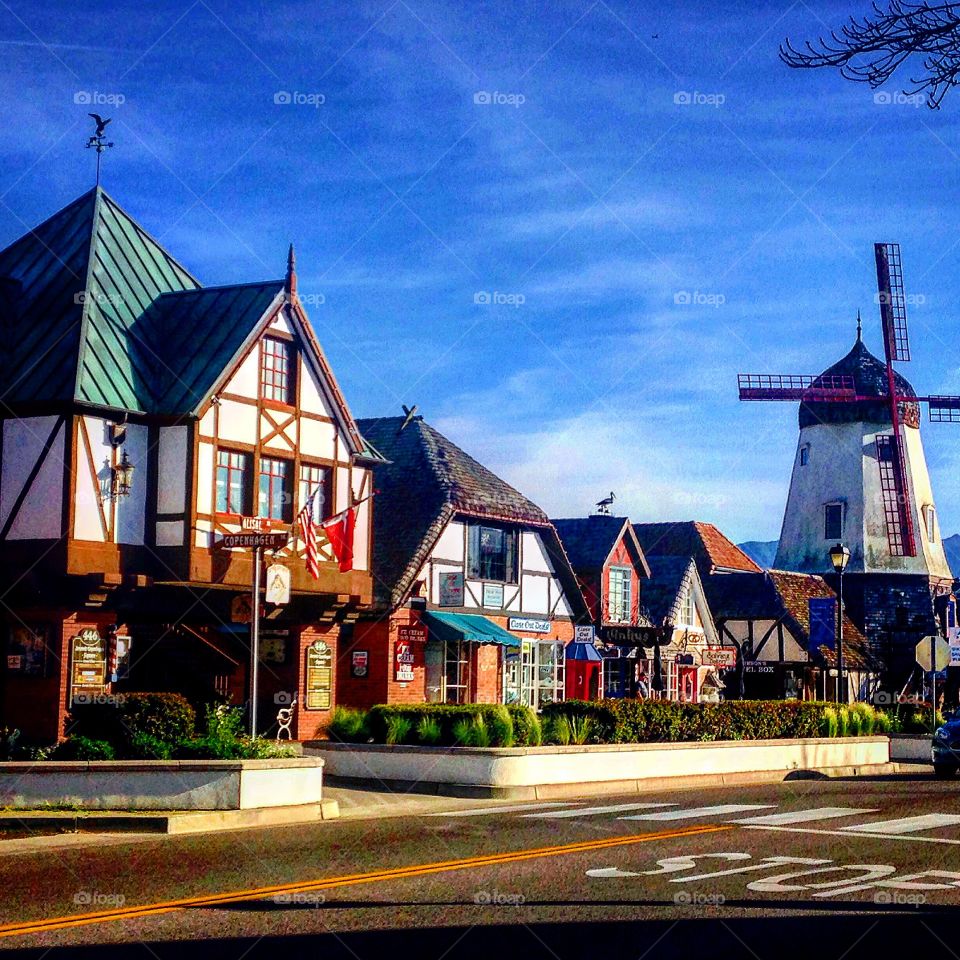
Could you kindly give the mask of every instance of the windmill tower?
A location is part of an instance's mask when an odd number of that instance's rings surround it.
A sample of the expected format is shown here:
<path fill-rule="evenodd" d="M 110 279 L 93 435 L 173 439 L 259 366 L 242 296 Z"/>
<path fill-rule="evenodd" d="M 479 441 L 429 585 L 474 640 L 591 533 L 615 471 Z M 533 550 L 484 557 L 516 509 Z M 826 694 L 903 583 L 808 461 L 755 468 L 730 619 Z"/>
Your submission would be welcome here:
<path fill-rule="evenodd" d="M 951 587 L 952 579 L 942 545 L 933 494 L 920 437 L 920 403 L 927 403 L 930 420 L 960 422 L 960 397 L 936 396 L 920 397 L 892 364 L 910 359 L 899 245 L 875 244 L 875 251 L 885 360 L 873 356 L 864 344 L 858 316 L 857 339 L 849 353 L 818 376 L 740 375 L 740 400 L 798 401 L 800 433 L 775 565 L 779 569 L 834 576 L 828 549 L 841 540 L 852 553 L 843 582 L 847 610 L 867 636 L 891 683 L 896 683 L 913 664 L 912 647 L 918 638 L 936 632 L 933 597 Z"/>

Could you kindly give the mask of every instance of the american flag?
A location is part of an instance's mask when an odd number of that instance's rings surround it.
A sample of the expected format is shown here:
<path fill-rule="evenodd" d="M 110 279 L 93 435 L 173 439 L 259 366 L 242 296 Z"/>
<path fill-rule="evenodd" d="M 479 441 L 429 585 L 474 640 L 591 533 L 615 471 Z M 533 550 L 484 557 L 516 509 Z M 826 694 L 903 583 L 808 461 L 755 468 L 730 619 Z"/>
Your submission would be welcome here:
<path fill-rule="evenodd" d="M 319 579 L 319 560 L 316 528 L 313 517 L 315 499 L 322 492 L 322 487 L 317 487 L 306 501 L 298 516 L 298 522 L 300 526 L 301 536 L 304 541 L 306 550 L 305 555 L 305 565 L 307 570 L 314 579 Z"/>

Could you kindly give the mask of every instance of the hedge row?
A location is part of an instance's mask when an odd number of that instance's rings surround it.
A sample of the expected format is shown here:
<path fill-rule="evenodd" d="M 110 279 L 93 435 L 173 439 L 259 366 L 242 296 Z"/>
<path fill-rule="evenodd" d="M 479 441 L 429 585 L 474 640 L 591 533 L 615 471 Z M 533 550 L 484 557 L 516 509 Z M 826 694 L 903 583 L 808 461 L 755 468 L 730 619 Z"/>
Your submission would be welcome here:
<path fill-rule="evenodd" d="M 562 718 L 582 724 L 588 722 L 589 730 L 588 743 L 634 743 L 725 740 L 756 740 L 823 736 L 828 732 L 825 718 L 829 705 L 821 702 L 779 701 L 725 701 L 714 704 L 698 704 L 667 701 L 622 699 L 597 701 L 568 701 L 552 704 L 544 708 L 545 722 Z"/>

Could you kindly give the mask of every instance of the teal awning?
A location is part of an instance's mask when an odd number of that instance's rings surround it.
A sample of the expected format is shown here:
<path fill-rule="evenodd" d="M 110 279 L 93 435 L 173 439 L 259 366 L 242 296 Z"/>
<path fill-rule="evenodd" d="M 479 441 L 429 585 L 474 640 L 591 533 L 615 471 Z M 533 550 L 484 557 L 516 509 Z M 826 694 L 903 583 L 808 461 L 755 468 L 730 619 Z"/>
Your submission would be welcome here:
<path fill-rule="evenodd" d="M 429 611 L 422 615 L 421 622 L 428 627 L 429 638 L 444 641 L 455 641 L 464 640 L 479 643 L 493 643 L 513 647 L 520 647 L 520 639 L 486 617 L 475 615 Z"/>

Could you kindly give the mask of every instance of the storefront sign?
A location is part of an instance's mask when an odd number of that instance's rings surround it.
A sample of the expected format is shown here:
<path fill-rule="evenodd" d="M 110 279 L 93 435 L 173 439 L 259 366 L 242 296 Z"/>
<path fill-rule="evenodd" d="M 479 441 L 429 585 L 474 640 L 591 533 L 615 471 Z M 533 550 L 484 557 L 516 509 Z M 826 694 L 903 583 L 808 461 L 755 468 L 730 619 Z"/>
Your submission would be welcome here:
<path fill-rule="evenodd" d="M 726 669 L 732 668 L 736 666 L 737 653 L 735 648 L 729 647 L 721 647 L 704 650 L 702 654 L 702 663 L 705 665 Z"/>
<path fill-rule="evenodd" d="M 427 628 L 418 624 L 416 625 L 403 625 L 398 627 L 398 639 L 402 641 L 411 642 L 426 642 L 428 637 Z"/>
<path fill-rule="evenodd" d="M 483 606 L 498 609 L 502 609 L 504 600 L 504 586 L 501 584 L 491 584 L 485 583 L 483 586 Z"/>
<path fill-rule="evenodd" d="M 551 629 L 551 624 L 549 620 L 544 619 L 513 617 L 508 618 L 508 629 L 514 631 L 540 633 L 549 633 Z"/>
<path fill-rule="evenodd" d="M 398 640 L 395 645 L 395 680 L 398 682 L 410 682 L 415 679 L 413 670 L 414 658 L 412 647 L 410 642 L 405 640 Z"/>
<path fill-rule="evenodd" d="M 596 631 L 594 625 L 576 625 L 574 638 L 575 642 L 579 642 L 591 644 L 595 642 Z"/>
<path fill-rule="evenodd" d="M 462 573 L 439 573 L 439 606 L 462 607 L 464 603 L 464 578 Z"/>
<path fill-rule="evenodd" d="M 604 639 L 610 643 L 628 646 L 643 646 L 652 645 L 652 641 L 649 637 L 649 629 L 636 627 L 607 627 L 604 631 Z"/>
<path fill-rule="evenodd" d="M 369 664 L 369 652 L 365 651 L 353 651 L 351 658 L 351 676 L 355 678 L 365 678 L 368 676 Z"/>
<path fill-rule="evenodd" d="M 329 646 L 323 640 L 317 640 L 307 649 L 306 678 L 306 710 L 329 710 L 332 702 L 332 653 Z"/>
<path fill-rule="evenodd" d="M 275 563 L 267 567 L 266 574 L 266 601 L 273 604 L 279 605 L 288 603 L 290 599 L 291 577 L 291 571 L 286 565 Z"/>
<path fill-rule="evenodd" d="M 85 629 L 71 641 L 71 703 L 83 701 L 104 691 L 106 684 L 106 645 L 96 629 Z"/>
<path fill-rule="evenodd" d="M 756 661 L 746 662 L 744 668 L 746 673 L 763 674 L 772 674 L 775 672 L 775 668 L 773 664 L 766 664 Z"/>

